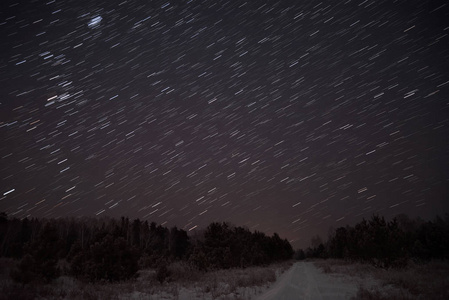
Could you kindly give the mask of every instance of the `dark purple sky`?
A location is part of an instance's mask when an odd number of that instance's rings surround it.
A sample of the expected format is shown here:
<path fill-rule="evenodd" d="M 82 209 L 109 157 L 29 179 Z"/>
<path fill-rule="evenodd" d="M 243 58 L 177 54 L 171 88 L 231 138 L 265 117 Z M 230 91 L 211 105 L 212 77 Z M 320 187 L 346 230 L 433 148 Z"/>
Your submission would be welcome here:
<path fill-rule="evenodd" d="M 276 232 L 292 241 L 294 246 L 306 246 L 315 233 L 325 237 L 329 228 L 352 224 L 377 212 L 388 217 L 401 213 L 429 218 L 449 211 L 449 176 L 449 5 L 442 1 L 119 1 L 27 1 L 3 1 L 0 13 L 1 52 L 0 63 L 0 209 L 15 217 L 128 216 L 187 229 L 202 228 L 213 221 L 227 221 L 271 234 Z"/>

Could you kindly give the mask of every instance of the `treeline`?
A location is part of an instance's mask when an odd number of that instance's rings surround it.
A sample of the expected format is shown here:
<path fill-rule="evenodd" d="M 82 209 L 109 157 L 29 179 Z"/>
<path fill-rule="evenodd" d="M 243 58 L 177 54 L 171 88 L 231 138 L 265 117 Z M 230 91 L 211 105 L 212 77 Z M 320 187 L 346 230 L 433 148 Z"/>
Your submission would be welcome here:
<path fill-rule="evenodd" d="M 231 227 L 225 223 L 212 223 L 207 228 L 204 234 L 204 239 L 198 243 L 193 249 L 190 260 L 196 266 L 203 270 L 211 269 L 219 269 L 235 267 L 244 267 L 268 264 L 277 261 L 281 261 L 291 259 L 294 252 L 289 242 L 285 239 L 281 239 L 275 232 L 271 238 L 260 232 L 251 232 L 247 229 L 240 227 Z"/>
<path fill-rule="evenodd" d="M 226 223 L 212 223 L 200 234 L 193 239 L 183 230 L 176 227 L 170 228 L 137 219 L 132 221 L 124 217 L 118 220 L 109 218 L 97 219 L 26 219 L 8 218 L 6 214 L 0 212 L 0 256 L 18 259 L 17 267 L 12 270 L 10 275 L 15 281 L 26 283 L 33 281 L 48 282 L 62 274 L 69 274 L 87 282 L 127 280 L 134 277 L 139 269 L 156 268 L 158 278 L 162 283 L 168 275 L 167 264 L 174 261 L 183 261 L 192 267 L 205 271 L 216 269 L 262 265 L 291 258 L 294 252 L 289 242 L 275 234 L 270 237 L 260 232 L 251 232 L 246 228 L 230 226 Z"/>
<path fill-rule="evenodd" d="M 387 222 L 384 217 L 373 215 L 369 222 L 365 219 L 353 226 L 340 227 L 331 233 L 326 243 L 318 242 L 319 238 L 314 239 L 314 245 L 305 250 L 298 250 L 295 254 L 296 259 L 302 259 L 307 257 L 324 258 L 337 258 L 371 263 L 377 266 L 388 268 L 405 266 L 410 259 L 423 262 L 433 259 L 449 259 L 449 214 L 444 218 L 438 217 L 432 221 L 424 221 L 420 219 L 411 219 L 405 215 L 400 215 Z"/>

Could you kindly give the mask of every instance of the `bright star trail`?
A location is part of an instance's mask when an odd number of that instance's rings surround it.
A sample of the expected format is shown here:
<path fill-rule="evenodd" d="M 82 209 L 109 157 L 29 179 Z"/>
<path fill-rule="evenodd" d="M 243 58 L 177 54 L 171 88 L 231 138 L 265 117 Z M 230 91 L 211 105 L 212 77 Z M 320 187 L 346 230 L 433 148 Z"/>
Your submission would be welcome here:
<path fill-rule="evenodd" d="M 449 211 L 449 4 L 443 1 L 69 1 L 5 1 L 0 12 L 1 53 L 0 64 L 0 209 L 12 217 L 128 216 L 186 229 L 203 228 L 213 221 L 225 221 L 268 233 L 277 232 L 291 240 L 294 246 L 304 246 L 315 233 L 325 237 L 329 228 L 357 222 L 375 213 L 389 217 L 402 213 L 429 219 Z"/>

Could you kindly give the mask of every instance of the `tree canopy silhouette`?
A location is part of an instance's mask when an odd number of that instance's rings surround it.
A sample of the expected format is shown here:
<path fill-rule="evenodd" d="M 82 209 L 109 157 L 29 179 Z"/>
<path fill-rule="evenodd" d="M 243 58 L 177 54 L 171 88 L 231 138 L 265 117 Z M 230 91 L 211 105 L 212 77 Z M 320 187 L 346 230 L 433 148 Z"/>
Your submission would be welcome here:
<path fill-rule="evenodd" d="M 165 276 L 169 276 L 162 267 L 175 260 L 187 262 L 193 267 L 203 270 L 252 266 L 290 259 L 293 253 L 290 243 L 275 233 L 271 238 L 260 232 L 250 232 L 247 228 L 231 226 L 227 223 L 211 223 L 196 241 L 192 241 L 185 230 L 174 227 L 169 229 L 153 222 L 142 221 L 138 219 L 131 221 L 125 217 L 118 219 L 107 218 L 97 219 L 86 218 L 76 219 L 9 219 L 3 212 L 0 216 L 0 252 L 2 256 L 10 257 L 20 260 L 11 275 L 14 280 L 25 283 L 33 281 L 50 281 L 61 273 L 69 273 L 76 277 L 89 282 L 102 281 L 121 281 L 134 277 L 140 268 L 156 268 Z M 57 266 L 60 260 L 67 261 L 68 268 L 60 270 Z"/>

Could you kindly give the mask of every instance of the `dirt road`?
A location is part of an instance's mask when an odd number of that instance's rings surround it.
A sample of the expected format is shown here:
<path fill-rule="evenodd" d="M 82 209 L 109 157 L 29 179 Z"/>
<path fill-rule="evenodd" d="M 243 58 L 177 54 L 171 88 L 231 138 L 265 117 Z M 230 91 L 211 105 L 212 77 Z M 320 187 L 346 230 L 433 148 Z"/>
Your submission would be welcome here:
<path fill-rule="evenodd" d="M 293 265 L 290 270 L 283 274 L 274 285 L 274 286 L 256 299 L 260 300 L 294 300 L 298 299 L 317 300 L 333 299 L 331 300 L 349 299 L 356 294 L 357 290 L 356 284 L 350 282 L 346 279 L 338 275 L 324 274 L 321 270 L 317 268 L 310 262 L 298 262 Z"/>

